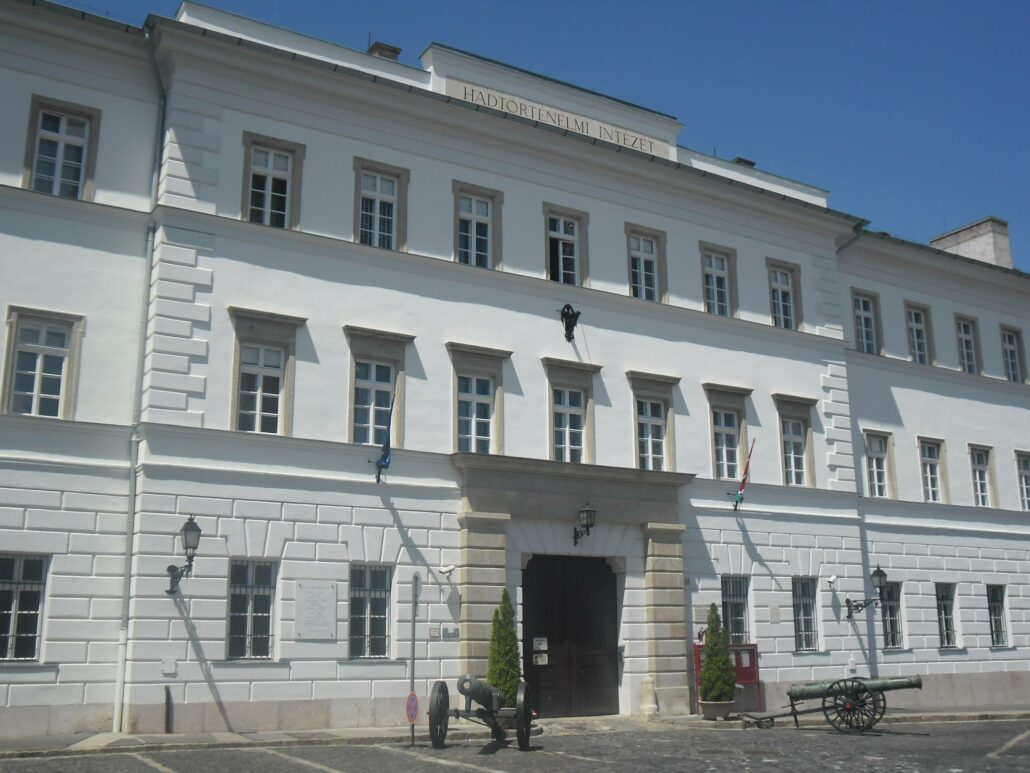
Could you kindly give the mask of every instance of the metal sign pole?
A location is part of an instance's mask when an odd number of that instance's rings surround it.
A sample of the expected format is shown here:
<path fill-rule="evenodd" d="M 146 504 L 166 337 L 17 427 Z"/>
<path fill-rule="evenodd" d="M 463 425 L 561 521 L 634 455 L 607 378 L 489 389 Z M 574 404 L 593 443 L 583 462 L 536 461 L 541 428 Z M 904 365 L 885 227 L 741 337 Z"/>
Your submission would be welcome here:
<path fill-rule="evenodd" d="M 411 653 L 410 676 L 410 691 L 409 695 L 415 695 L 415 661 L 416 621 L 421 585 L 421 577 L 417 571 L 413 574 L 412 581 L 412 610 L 411 633 Z M 413 748 L 415 744 L 415 722 L 411 721 L 411 727 L 410 744 Z"/>

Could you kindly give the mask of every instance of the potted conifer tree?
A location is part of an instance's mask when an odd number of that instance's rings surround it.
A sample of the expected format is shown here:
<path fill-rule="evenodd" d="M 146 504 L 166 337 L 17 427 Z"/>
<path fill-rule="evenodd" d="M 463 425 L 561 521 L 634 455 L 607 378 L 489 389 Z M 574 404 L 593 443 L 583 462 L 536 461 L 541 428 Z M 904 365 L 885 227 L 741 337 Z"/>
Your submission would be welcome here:
<path fill-rule="evenodd" d="M 713 720 L 727 717 L 734 705 L 735 673 L 729 650 L 729 633 L 722 625 L 717 606 L 713 603 L 709 609 L 700 678 L 700 705 L 704 719 Z"/>
<path fill-rule="evenodd" d="M 487 682 L 500 690 L 504 697 L 504 706 L 516 707 L 518 688 L 521 674 L 515 615 L 512 603 L 506 587 L 502 593 L 500 605 L 493 613 L 491 636 L 488 660 L 488 669 Z"/>

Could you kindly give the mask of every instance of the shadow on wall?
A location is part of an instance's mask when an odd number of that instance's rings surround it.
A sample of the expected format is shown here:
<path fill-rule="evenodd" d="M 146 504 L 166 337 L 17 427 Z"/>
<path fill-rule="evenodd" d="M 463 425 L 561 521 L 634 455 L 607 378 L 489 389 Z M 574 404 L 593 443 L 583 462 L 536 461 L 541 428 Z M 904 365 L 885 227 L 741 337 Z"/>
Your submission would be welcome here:
<path fill-rule="evenodd" d="M 228 715 L 226 711 L 216 682 L 211 671 L 210 663 L 204 651 L 191 618 L 187 605 L 181 594 L 176 592 L 174 600 L 176 608 L 184 624 L 187 636 L 206 683 L 227 731 L 234 732 Z"/>

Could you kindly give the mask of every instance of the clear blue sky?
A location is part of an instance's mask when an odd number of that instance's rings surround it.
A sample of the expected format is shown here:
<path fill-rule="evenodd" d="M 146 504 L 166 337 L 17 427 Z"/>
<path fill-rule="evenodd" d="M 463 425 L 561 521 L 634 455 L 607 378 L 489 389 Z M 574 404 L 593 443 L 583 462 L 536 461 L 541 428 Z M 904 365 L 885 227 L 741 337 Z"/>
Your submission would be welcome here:
<path fill-rule="evenodd" d="M 830 205 L 873 221 L 870 228 L 920 242 L 991 213 L 1009 221 L 1016 266 L 1030 272 L 1030 3 L 1019 0 L 712 0 L 708 1 L 540 0 L 340 0 L 208 0 L 208 4 L 364 51 L 370 38 L 402 47 L 401 61 L 413 65 L 428 42 L 441 42 L 677 116 L 684 125 L 679 144 L 725 158 L 741 155 L 756 160 L 762 169 L 830 189 Z M 148 12 L 173 16 L 179 0 L 64 0 L 70 5 L 139 25 Z"/>

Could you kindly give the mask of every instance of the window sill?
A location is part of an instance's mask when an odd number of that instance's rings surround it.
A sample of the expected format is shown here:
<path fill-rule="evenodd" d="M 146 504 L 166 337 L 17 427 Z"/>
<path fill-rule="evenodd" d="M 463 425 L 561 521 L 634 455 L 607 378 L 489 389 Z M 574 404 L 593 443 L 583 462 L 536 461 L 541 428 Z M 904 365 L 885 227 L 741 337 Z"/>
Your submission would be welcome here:
<path fill-rule="evenodd" d="M 968 651 L 966 647 L 962 646 L 942 646 L 937 648 L 940 653 L 956 654 L 967 654 Z"/>
<path fill-rule="evenodd" d="M 288 665 L 292 659 L 260 658 L 234 658 L 230 659 L 215 660 L 211 661 L 213 665 L 224 666 L 242 666 L 265 665 Z"/>
<path fill-rule="evenodd" d="M 1009 644 L 1007 645 L 993 645 L 988 648 L 992 652 L 998 652 L 1013 651 L 1017 650 L 1017 646 Z"/>
<path fill-rule="evenodd" d="M 883 648 L 879 651 L 884 655 L 901 654 L 911 654 L 913 651 L 911 647 L 892 647 L 888 648 Z"/>
<path fill-rule="evenodd" d="M 60 667 L 61 663 L 21 660 L 4 660 L 0 662 L 0 671 L 9 670 L 24 670 L 28 671 L 35 670 L 43 672 L 51 672 L 56 674 Z"/>

